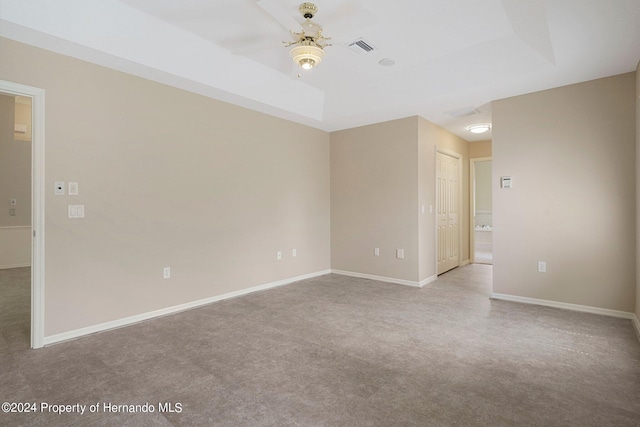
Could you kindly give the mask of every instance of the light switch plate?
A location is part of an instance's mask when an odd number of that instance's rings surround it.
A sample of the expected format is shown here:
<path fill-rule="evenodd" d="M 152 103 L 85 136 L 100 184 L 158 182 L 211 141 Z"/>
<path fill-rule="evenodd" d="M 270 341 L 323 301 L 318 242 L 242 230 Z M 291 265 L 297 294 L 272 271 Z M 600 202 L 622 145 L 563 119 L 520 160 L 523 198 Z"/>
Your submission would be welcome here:
<path fill-rule="evenodd" d="M 68 205 L 68 218 L 76 219 L 77 218 L 84 218 L 84 205 Z"/>
<path fill-rule="evenodd" d="M 544 273 L 547 271 L 546 262 L 544 261 L 539 261 L 538 264 L 538 272 L 540 272 Z"/>
<path fill-rule="evenodd" d="M 76 182 L 68 182 L 68 194 L 71 195 L 78 195 L 78 183 Z"/>

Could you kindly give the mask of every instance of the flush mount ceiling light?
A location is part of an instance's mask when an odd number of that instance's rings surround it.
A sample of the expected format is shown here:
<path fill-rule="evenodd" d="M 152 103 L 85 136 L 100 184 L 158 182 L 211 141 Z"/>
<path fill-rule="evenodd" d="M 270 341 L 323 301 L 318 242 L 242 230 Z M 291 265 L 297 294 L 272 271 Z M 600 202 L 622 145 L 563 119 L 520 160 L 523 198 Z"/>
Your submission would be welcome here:
<path fill-rule="evenodd" d="M 294 63 L 305 70 L 309 70 L 320 64 L 325 55 L 324 48 L 331 45 L 324 42 L 330 39 L 323 36 L 321 26 L 311 21 L 318 10 L 317 6 L 312 3 L 302 3 L 298 9 L 306 21 L 302 25 L 302 31 L 298 32 L 290 31 L 295 40 L 291 42 L 284 42 L 286 47 L 295 46 L 290 50 L 290 55 Z"/>
<path fill-rule="evenodd" d="M 484 133 L 490 130 L 491 128 L 491 124 L 485 123 L 483 124 L 478 124 L 470 126 L 467 129 L 471 132 L 477 134 Z"/>

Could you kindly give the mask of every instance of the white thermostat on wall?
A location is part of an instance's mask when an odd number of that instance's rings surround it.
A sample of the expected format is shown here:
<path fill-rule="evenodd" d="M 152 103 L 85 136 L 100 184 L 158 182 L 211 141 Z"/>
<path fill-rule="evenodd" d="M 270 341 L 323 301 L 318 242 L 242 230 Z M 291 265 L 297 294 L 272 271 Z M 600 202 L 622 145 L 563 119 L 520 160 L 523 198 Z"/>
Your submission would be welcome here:
<path fill-rule="evenodd" d="M 506 177 L 501 177 L 500 180 L 501 188 L 512 188 L 512 177 L 508 176 L 504 176 Z"/>

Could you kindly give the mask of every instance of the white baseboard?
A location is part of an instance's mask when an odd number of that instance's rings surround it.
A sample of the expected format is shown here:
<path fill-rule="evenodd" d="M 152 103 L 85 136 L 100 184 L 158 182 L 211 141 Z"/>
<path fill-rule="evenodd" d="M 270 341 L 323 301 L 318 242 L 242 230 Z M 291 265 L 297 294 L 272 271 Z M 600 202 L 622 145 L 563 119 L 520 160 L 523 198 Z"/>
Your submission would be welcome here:
<path fill-rule="evenodd" d="M 421 288 L 428 284 L 429 284 L 437 280 L 438 275 L 433 275 L 419 282 L 419 287 Z"/>
<path fill-rule="evenodd" d="M 461 262 L 460 266 L 462 267 L 463 266 L 467 265 L 471 263 L 471 260 L 469 259 L 466 260 Z"/>
<path fill-rule="evenodd" d="M 21 268 L 27 267 L 31 267 L 31 263 L 25 263 L 27 264 L 20 263 L 22 264 L 1 265 L 0 266 L 0 270 L 6 269 Z"/>
<path fill-rule="evenodd" d="M 425 279 L 424 284 L 421 282 L 386 277 L 367 274 L 348 271 L 338 270 L 331 269 L 331 273 L 341 275 L 359 278 L 362 278 L 380 281 L 390 283 L 403 285 L 408 286 L 422 288 L 431 278 Z M 436 279 L 430 280 L 432 281 Z"/>
<path fill-rule="evenodd" d="M 620 318 L 631 319 L 635 319 L 635 314 L 630 312 L 626 312 L 608 309 L 567 303 L 548 300 L 531 298 L 497 293 L 492 293 L 490 298 L 495 299 L 545 306 L 557 308 L 602 315 Z"/>
<path fill-rule="evenodd" d="M 174 306 L 124 318 L 54 335 L 44 337 L 44 346 L 49 345 L 81 337 L 87 335 L 130 325 L 154 318 L 177 313 L 223 300 L 237 297 L 249 294 L 255 292 L 265 290 L 324 275 L 329 274 L 331 270 L 325 270 L 278 281 L 220 295 Z"/>

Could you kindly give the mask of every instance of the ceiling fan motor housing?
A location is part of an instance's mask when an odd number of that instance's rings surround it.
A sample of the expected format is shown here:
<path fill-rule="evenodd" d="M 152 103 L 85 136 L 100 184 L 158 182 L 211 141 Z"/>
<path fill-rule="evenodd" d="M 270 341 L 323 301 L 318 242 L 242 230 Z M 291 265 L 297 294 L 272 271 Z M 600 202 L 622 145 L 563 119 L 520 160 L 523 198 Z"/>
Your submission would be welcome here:
<path fill-rule="evenodd" d="M 314 4 L 309 2 L 305 2 L 300 5 L 299 10 L 302 15 L 305 19 L 312 19 L 317 12 L 318 11 L 318 7 Z"/>

